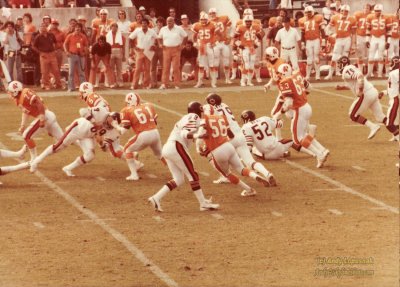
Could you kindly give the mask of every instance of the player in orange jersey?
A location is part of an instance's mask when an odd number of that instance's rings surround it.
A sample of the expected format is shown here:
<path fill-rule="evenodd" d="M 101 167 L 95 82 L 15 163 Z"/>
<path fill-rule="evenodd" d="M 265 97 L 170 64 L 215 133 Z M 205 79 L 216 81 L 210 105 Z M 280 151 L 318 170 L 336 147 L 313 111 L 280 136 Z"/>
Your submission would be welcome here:
<path fill-rule="evenodd" d="M 196 145 L 197 151 L 203 156 L 211 155 L 211 163 L 218 171 L 232 183 L 241 186 L 245 190 L 240 194 L 243 196 L 252 196 L 256 195 L 256 191 L 243 182 L 235 175 L 231 171 L 231 167 L 241 175 L 250 177 L 266 186 L 270 186 L 268 180 L 247 168 L 244 167 L 239 157 L 229 139 L 228 134 L 232 137 L 232 133 L 229 128 L 226 120 L 223 116 L 217 115 L 203 115 L 200 125 L 200 128 L 194 137 L 197 138 Z"/>
<path fill-rule="evenodd" d="M 364 7 L 363 11 L 357 11 L 353 14 L 357 22 L 356 37 L 356 52 L 358 59 L 358 67 L 362 72 L 364 69 L 364 62 L 367 61 L 368 53 L 368 49 L 366 49 L 367 21 L 367 17 L 371 12 L 371 5 L 369 4 L 365 4 Z"/>
<path fill-rule="evenodd" d="M 252 79 L 255 67 L 256 55 L 256 48 L 260 45 L 260 41 L 263 35 L 261 27 L 257 25 L 253 24 L 254 17 L 250 15 L 246 15 L 244 19 L 245 25 L 238 26 L 235 32 L 235 43 L 242 51 L 243 68 L 241 80 L 241 86 L 253 86 Z"/>
<path fill-rule="evenodd" d="M 107 17 L 109 13 L 107 9 L 101 9 L 99 13 L 100 18 L 92 20 L 92 26 L 93 32 L 92 41 L 93 43 L 97 41 L 97 40 L 101 35 L 106 36 L 106 35 L 111 29 L 111 24 L 115 22 L 113 19 Z"/>
<path fill-rule="evenodd" d="M 63 133 L 61 128 L 57 121 L 55 114 L 46 107 L 41 97 L 36 94 L 33 90 L 23 87 L 22 83 L 17 81 L 12 81 L 8 86 L 7 92 L 17 105 L 22 111 L 22 117 L 19 131 L 22 135 L 29 150 L 32 161 L 37 155 L 36 143 L 32 138 L 41 131 L 46 130 L 48 134 L 58 140 L 62 135 Z M 36 119 L 28 125 L 28 117 L 30 116 Z"/>
<path fill-rule="evenodd" d="M 309 80 L 310 78 L 312 67 L 314 63 L 316 74 L 316 80 L 320 80 L 320 72 L 319 65 L 320 61 L 319 57 L 320 49 L 320 39 L 325 37 L 324 32 L 325 25 L 324 21 L 323 16 L 319 14 L 315 15 L 314 12 L 314 8 L 310 5 L 305 7 L 305 16 L 299 19 L 299 26 L 302 32 L 302 48 L 306 48 L 307 62 L 306 75 L 306 79 Z"/>
<path fill-rule="evenodd" d="M 350 9 L 350 5 L 342 5 L 340 10 L 340 14 L 332 16 L 330 21 L 328 30 L 331 31 L 334 29 L 334 34 L 336 34 L 336 39 L 335 44 L 333 49 L 332 60 L 331 59 L 329 74 L 324 78 L 327 80 L 331 79 L 333 75 L 334 69 L 336 65 L 337 60 L 344 55 L 348 56 L 352 45 L 352 36 L 355 32 L 356 26 L 356 19 L 349 15 Z M 339 71 L 336 72 L 339 73 Z"/>
<path fill-rule="evenodd" d="M 321 168 L 324 164 L 329 154 L 329 150 L 322 146 L 315 138 L 309 130 L 309 123 L 312 113 L 312 107 L 308 104 L 306 88 L 310 84 L 301 75 L 299 71 L 292 73 L 292 68 L 287 64 L 283 64 L 278 69 L 278 75 L 281 79 L 279 85 L 279 89 L 281 92 L 284 99 L 284 102 L 281 109 L 281 113 L 286 113 L 287 111 L 292 110 L 294 114 L 292 121 L 291 128 L 293 139 L 294 142 L 311 151 L 317 156 L 317 168 Z"/>
<path fill-rule="evenodd" d="M 231 21 L 228 16 L 222 15 L 217 16 L 217 12 L 216 8 L 209 8 L 209 15 L 211 20 L 216 26 L 220 32 L 216 36 L 216 40 L 214 48 L 214 61 L 216 66 L 219 67 L 221 59 L 224 67 L 225 83 L 230 84 L 232 83 L 229 78 L 230 66 L 229 68 L 230 60 L 230 37 Z"/>
<path fill-rule="evenodd" d="M 383 77 L 384 55 L 385 48 L 388 49 L 390 45 L 390 41 L 391 19 L 388 17 L 382 14 L 383 10 L 383 4 L 376 4 L 374 7 L 374 13 L 367 16 L 367 36 L 366 47 L 369 48 L 368 61 L 368 72 L 367 77 L 372 77 L 374 65 L 377 61 L 378 65 L 378 77 Z"/>
<path fill-rule="evenodd" d="M 126 129 L 132 128 L 136 135 L 129 139 L 124 148 L 125 157 L 129 168 L 132 174 L 125 179 L 130 180 L 139 180 L 139 177 L 137 173 L 138 166 L 136 165 L 134 153 L 144 149 L 149 146 L 157 158 L 161 160 L 162 158 L 161 154 L 162 146 L 159 132 L 157 128 L 157 123 L 156 121 L 158 116 L 152 103 L 142 103 L 139 95 L 134 93 L 134 97 L 130 100 L 130 104 L 122 109 L 121 113 L 121 125 Z"/>
<path fill-rule="evenodd" d="M 198 81 L 194 88 L 198 88 L 203 86 L 203 80 L 205 66 L 210 68 L 211 87 L 215 88 L 217 79 L 217 65 L 214 60 L 214 50 L 213 50 L 215 43 L 215 34 L 218 33 L 218 29 L 213 22 L 209 21 L 209 17 L 207 13 L 203 12 L 200 15 L 200 22 L 195 23 L 192 29 L 194 33 L 193 38 L 198 48 L 199 52 L 199 68 Z"/>
<path fill-rule="evenodd" d="M 388 58 L 386 70 L 387 72 L 391 69 L 389 69 L 389 64 L 391 60 L 392 59 L 396 56 L 399 56 L 399 52 L 400 32 L 400 26 L 399 28 L 400 20 L 400 8 L 398 8 L 396 14 L 397 15 L 392 15 L 390 16 L 391 20 L 391 28 L 390 37 L 388 40 L 389 46 L 390 44 L 388 51 Z"/>

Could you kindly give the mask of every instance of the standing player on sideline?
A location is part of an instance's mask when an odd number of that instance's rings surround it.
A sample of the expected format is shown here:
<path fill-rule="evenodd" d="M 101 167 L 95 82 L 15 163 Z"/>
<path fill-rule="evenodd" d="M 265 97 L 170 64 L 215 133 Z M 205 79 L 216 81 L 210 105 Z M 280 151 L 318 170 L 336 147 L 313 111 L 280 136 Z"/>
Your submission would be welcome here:
<path fill-rule="evenodd" d="M 366 49 L 367 31 L 367 18 L 368 16 L 371 12 L 371 5 L 369 4 L 365 4 L 364 7 L 363 11 L 357 11 L 353 14 L 356 20 L 357 29 L 356 30 L 356 54 L 358 58 L 358 67 L 365 75 L 364 70 L 364 63 L 367 62 L 368 56 L 368 49 Z"/>
<path fill-rule="evenodd" d="M 256 48 L 260 45 L 260 41 L 263 36 L 263 32 L 261 27 L 252 23 L 254 19 L 252 15 L 246 15 L 242 21 L 246 24 L 238 26 L 235 32 L 235 39 L 240 41 L 235 41 L 236 45 L 242 50 L 242 57 L 244 69 L 243 68 L 241 79 L 241 86 L 253 86 L 252 81 L 254 71 L 256 56 Z"/>
<path fill-rule="evenodd" d="M 228 134 L 232 137 L 232 133 L 229 128 L 226 120 L 223 116 L 217 115 L 208 115 L 204 114 L 198 131 L 195 137 L 197 137 L 196 145 L 196 149 L 199 154 L 203 156 L 211 155 L 211 163 L 214 167 L 217 170 L 233 184 L 238 185 L 245 189 L 241 194 L 244 197 L 256 195 L 256 191 L 243 182 L 235 175 L 231 172 L 230 167 L 231 167 L 239 173 L 244 176 L 250 177 L 266 186 L 271 186 L 271 182 L 272 182 L 243 166 L 235 149 L 229 141 Z"/>
<path fill-rule="evenodd" d="M 194 88 L 202 87 L 203 83 L 204 71 L 205 67 L 210 67 L 211 87 L 216 88 L 217 76 L 217 69 L 214 57 L 215 34 L 218 33 L 218 29 L 214 23 L 209 21 L 209 17 L 207 13 L 203 12 L 200 15 L 200 22 L 194 23 L 192 30 L 194 32 L 193 36 L 193 40 L 196 44 L 199 51 L 199 68 L 198 81 Z"/>
<path fill-rule="evenodd" d="M 214 50 L 214 64 L 218 72 L 218 67 L 220 66 L 220 62 L 221 58 L 224 67 L 225 83 L 230 84 L 232 83 L 229 78 L 230 66 L 230 55 L 231 53 L 229 44 L 230 42 L 230 30 L 232 23 L 228 16 L 223 15 L 217 16 L 217 12 L 216 8 L 209 8 L 209 14 L 211 21 L 215 24 L 218 29 L 219 33 L 215 34 L 216 40 Z"/>
<path fill-rule="evenodd" d="M 31 162 L 30 169 L 31 173 L 37 171 L 38 164 L 42 162 L 45 158 L 64 149 L 79 140 L 79 145 L 84 154 L 78 157 L 70 164 L 62 168 L 66 175 L 74 178 L 73 169 L 90 162 L 95 158 L 95 140 L 102 146 L 102 135 L 106 132 L 101 127 L 108 118 L 109 114 L 108 110 L 103 107 L 90 108 L 90 115 L 86 118 L 82 117 L 73 121 L 66 129 L 65 133 L 62 136 L 57 143 L 49 146 L 38 156 Z"/>
<path fill-rule="evenodd" d="M 367 79 L 358 68 L 350 64 L 349 57 L 343 56 L 338 61 L 338 66 L 341 71 L 343 79 L 356 97 L 356 98 L 351 106 L 349 111 L 350 119 L 355 122 L 366 126 L 371 130 L 367 139 L 372 139 L 380 129 L 380 126 L 368 120 L 360 114 L 364 113 L 368 109 L 370 109 L 374 115 L 375 119 L 379 122 L 384 123 L 386 122 L 386 118 L 382 110 L 382 107 L 378 98 L 378 91 Z"/>
<path fill-rule="evenodd" d="M 336 34 L 336 39 L 335 44 L 333 49 L 332 58 L 330 65 L 329 74 L 325 78 L 325 80 L 331 80 L 336 66 L 336 62 L 340 57 L 344 56 L 349 56 L 350 50 L 352 46 L 353 39 L 352 39 L 354 32 L 356 28 L 356 19 L 349 15 L 350 9 L 350 5 L 342 5 L 340 10 L 340 14 L 332 16 L 328 27 L 327 27 L 329 31 L 335 30 L 335 32 L 327 33 L 329 35 Z"/>
<path fill-rule="evenodd" d="M 198 102 L 192 102 L 188 104 L 188 114 L 182 117 L 175 125 L 167 141 L 162 150 L 162 154 L 172 175 L 172 179 L 167 182 L 155 195 L 151 196 L 148 200 L 152 204 L 156 211 L 163 211 L 160 204 L 163 197 L 170 191 L 183 184 L 186 176 L 191 186 L 192 190 L 200 205 L 200 211 L 219 209 L 219 204 L 213 203 L 205 198 L 199 182 L 199 177 L 194 167 L 193 161 L 189 154 L 189 147 L 192 140 L 197 138 L 198 134 L 195 134 L 199 128 L 202 110 L 202 105 Z"/>
<path fill-rule="evenodd" d="M 222 100 L 220 96 L 214 93 L 210 93 L 206 98 L 207 105 L 203 107 L 205 115 L 219 115 L 223 117 L 228 125 L 229 130 L 233 134 L 233 138 L 230 139 L 230 142 L 235 149 L 238 154 L 240 158 L 249 169 L 255 170 L 268 180 L 269 186 L 276 186 L 276 181 L 272 173 L 267 170 L 260 162 L 255 161 L 248 148 L 246 144 L 246 140 L 239 125 L 234 116 L 231 110 Z M 228 182 L 225 176 L 221 176 L 218 180 L 214 181 L 214 183 L 224 183 Z"/>
<path fill-rule="evenodd" d="M 391 40 L 390 39 L 391 23 L 390 18 L 382 14 L 383 10 L 383 4 L 376 4 L 374 7 L 374 13 L 369 15 L 367 18 L 367 34 L 366 47 L 369 48 L 368 63 L 368 72 L 367 77 L 371 77 L 373 73 L 374 63 L 378 61 L 378 77 L 383 77 L 384 55 L 385 49 L 389 48 Z"/>
<path fill-rule="evenodd" d="M 22 83 L 18 81 L 12 81 L 8 86 L 7 92 L 13 100 L 15 100 L 16 104 L 22 111 L 22 117 L 19 131 L 22 135 L 29 150 L 32 161 L 37 155 L 36 142 L 32 139 L 37 133 L 45 129 L 49 135 L 59 140 L 63 134 L 62 130 L 58 123 L 55 115 L 52 111 L 48 110 L 40 96 L 37 95 L 33 90 L 23 87 Z M 36 119 L 27 127 L 28 116 L 32 116 Z"/>
<path fill-rule="evenodd" d="M 306 89 L 309 85 L 308 81 L 304 80 L 299 71 L 292 73 L 292 68 L 287 64 L 283 64 L 278 69 L 278 75 L 281 79 L 279 85 L 279 89 L 281 90 L 284 101 L 281 109 L 281 113 L 284 113 L 291 109 L 295 115 L 292 120 L 291 129 L 294 142 L 312 151 L 317 156 L 317 168 L 322 168 L 329 154 L 329 150 L 322 146 L 313 135 L 313 134 L 308 131 L 309 127 L 309 123 L 312 113 L 312 109 L 307 100 Z"/>
<path fill-rule="evenodd" d="M 284 125 L 282 121 L 263 116 L 257 119 L 255 113 L 249 110 L 242 111 L 241 117 L 244 123 L 242 127 L 242 131 L 245 136 L 247 145 L 250 151 L 251 151 L 256 155 L 267 160 L 274 160 L 282 158 L 289 154 L 288 151 L 294 141 L 285 139 L 278 141 L 277 139 L 273 134 L 273 130 L 278 127 L 280 128 Z"/>
<path fill-rule="evenodd" d="M 314 10 L 312 6 L 306 6 L 304 12 L 305 12 L 305 16 L 299 20 L 299 26 L 302 32 L 302 48 L 305 47 L 306 51 L 307 59 L 306 76 L 306 80 L 309 80 L 310 78 L 312 67 L 314 65 L 316 73 L 316 80 L 320 80 L 320 69 L 319 65 L 320 61 L 319 57 L 320 49 L 320 42 L 321 38 L 325 38 L 324 30 L 325 26 L 324 20 L 322 15 L 318 14 L 314 16 Z"/>
<path fill-rule="evenodd" d="M 398 8 L 396 14 L 391 16 L 391 30 L 388 43 L 390 45 L 388 50 L 387 59 L 387 63 L 390 64 L 392 59 L 396 56 L 398 57 L 399 56 L 399 52 L 400 32 L 400 26 L 399 28 L 400 22 L 400 8 Z M 386 70 L 388 74 L 389 68 L 390 67 L 386 67 Z"/>
<path fill-rule="evenodd" d="M 396 56 L 392 58 L 390 67 L 391 71 L 389 74 L 387 86 L 387 90 L 380 93 L 379 97 L 381 98 L 383 95 L 387 94 L 389 98 L 389 108 L 387 112 L 386 127 L 393 135 L 392 141 L 399 141 L 399 77 L 400 57 Z"/>
<path fill-rule="evenodd" d="M 140 179 L 137 173 L 139 167 L 137 166 L 134 153 L 142 150 L 147 147 L 151 148 L 154 154 L 158 159 L 163 160 L 161 154 L 162 146 L 159 132 L 157 128 L 157 123 L 156 121 L 158 116 L 152 103 L 142 103 L 139 95 L 133 93 L 132 97 L 128 99 L 130 103 L 121 110 L 121 125 L 126 129 L 132 128 L 136 135 L 128 140 L 124 147 L 124 151 L 126 160 L 131 173 L 132 174 L 125 179 L 135 181 Z"/>

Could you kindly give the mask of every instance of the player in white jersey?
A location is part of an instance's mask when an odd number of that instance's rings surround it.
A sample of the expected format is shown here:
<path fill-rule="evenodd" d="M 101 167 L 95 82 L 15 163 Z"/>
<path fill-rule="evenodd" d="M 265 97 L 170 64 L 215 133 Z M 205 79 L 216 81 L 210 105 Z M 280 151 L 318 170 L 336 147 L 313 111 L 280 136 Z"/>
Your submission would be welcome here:
<path fill-rule="evenodd" d="M 242 111 L 241 117 L 244 123 L 242 127 L 242 131 L 245 136 L 247 145 L 250 151 L 264 159 L 271 160 L 279 159 L 288 155 L 288 151 L 292 145 L 294 141 L 285 139 L 278 141 L 277 139 L 273 134 L 274 128 L 281 128 L 283 124 L 282 120 L 277 120 L 264 116 L 257 118 L 254 112 L 249 110 Z"/>
<path fill-rule="evenodd" d="M 257 171 L 267 179 L 271 186 L 276 186 L 276 181 L 272 173 L 267 170 L 262 164 L 254 160 L 254 159 L 247 147 L 246 141 L 241 129 L 232 112 L 228 106 L 224 102 L 223 104 L 220 96 L 214 93 L 210 93 L 206 98 L 207 105 L 204 106 L 204 114 L 217 114 L 223 116 L 226 120 L 229 126 L 229 130 L 233 133 L 233 137 L 231 136 L 231 141 L 230 142 L 234 147 L 239 156 L 247 167 Z M 215 183 L 226 183 L 227 181 L 224 176 L 219 179 L 213 182 Z"/>
<path fill-rule="evenodd" d="M 18 151 L 13 151 L 2 149 L 0 149 L 0 158 L 16 158 L 23 159 L 24 155 L 27 150 L 27 146 L 25 145 Z M 16 165 L 0 167 L 0 176 L 8 173 L 25 169 L 29 168 L 29 164 L 30 163 L 27 162 Z M 0 185 L 2 184 L 0 181 Z"/>
<path fill-rule="evenodd" d="M 162 154 L 172 175 L 172 179 L 167 182 L 155 195 L 151 196 L 148 200 L 152 204 L 156 211 L 163 211 L 160 204 L 162 198 L 170 191 L 181 185 L 185 182 L 185 175 L 189 182 L 193 191 L 200 205 L 200 211 L 219 209 L 219 204 L 212 203 L 211 199 L 205 199 L 199 181 L 199 177 L 194 167 L 193 161 L 189 153 L 189 146 L 198 135 L 196 133 L 200 125 L 202 107 L 199 102 L 192 102 L 188 104 L 188 114 L 182 117 L 175 125 L 169 137 L 162 150 Z"/>
<path fill-rule="evenodd" d="M 391 71 L 388 78 L 387 89 L 379 94 L 379 98 L 387 94 L 389 98 L 389 107 L 387 112 L 386 127 L 393 135 L 392 141 L 399 141 L 399 73 L 400 73 L 399 69 L 400 63 L 399 64 L 400 59 L 397 55 L 391 59 L 390 67 Z"/>
<path fill-rule="evenodd" d="M 67 127 L 65 132 L 58 142 L 56 144 L 48 146 L 44 151 L 31 162 L 30 172 L 35 172 L 39 164 L 48 156 L 58 152 L 64 149 L 75 142 L 79 141 L 79 145 L 83 152 L 83 154 L 75 159 L 75 161 L 61 169 L 70 177 L 76 176 L 71 172 L 74 169 L 93 160 L 95 156 L 94 149 L 95 151 L 95 140 L 102 146 L 102 137 L 106 131 L 102 127 L 103 123 L 109 118 L 109 111 L 102 107 L 90 108 L 90 115 L 86 118 L 80 118 L 75 120 Z"/>
<path fill-rule="evenodd" d="M 368 120 L 364 117 L 361 114 L 370 109 L 374 115 L 376 120 L 381 123 L 386 123 L 386 118 L 382 110 L 382 107 L 379 101 L 377 89 L 372 85 L 358 68 L 350 64 L 349 57 L 343 56 L 338 61 L 338 66 L 341 71 L 342 78 L 356 97 L 356 98 L 351 106 L 349 111 L 350 119 L 355 122 L 366 126 L 371 129 L 368 138 L 368 139 L 372 139 L 380 129 L 379 125 Z"/>

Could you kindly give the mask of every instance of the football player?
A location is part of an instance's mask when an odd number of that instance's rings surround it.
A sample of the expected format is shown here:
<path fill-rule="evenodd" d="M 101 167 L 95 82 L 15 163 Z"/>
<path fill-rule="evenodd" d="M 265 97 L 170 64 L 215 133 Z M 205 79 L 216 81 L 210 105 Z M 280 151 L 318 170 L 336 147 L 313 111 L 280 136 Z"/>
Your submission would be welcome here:
<path fill-rule="evenodd" d="M 203 12 L 200 15 L 200 22 L 195 23 L 192 29 L 194 33 L 193 38 L 199 51 L 199 68 L 198 81 L 194 88 L 198 88 L 203 86 L 203 80 L 205 66 L 210 68 L 211 87 L 215 88 L 217 80 L 217 65 L 215 62 L 214 55 L 215 35 L 219 30 L 213 22 L 209 21 L 209 17 L 207 13 Z"/>
<path fill-rule="evenodd" d="M 37 155 L 36 143 L 32 138 L 41 131 L 46 130 L 48 134 L 58 140 L 62 137 L 63 133 L 61 128 L 57 121 L 55 114 L 46 107 L 41 97 L 37 95 L 34 91 L 28 88 L 24 88 L 21 82 L 17 81 L 13 81 L 9 83 L 7 91 L 11 98 L 22 111 L 22 117 L 19 131 L 22 135 L 29 150 L 32 161 Z M 28 117 L 30 116 L 36 119 L 28 125 Z"/>
<path fill-rule="evenodd" d="M 342 78 L 356 97 L 356 98 L 351 106 L 349 111 L 350 119 L 355 122 L 367 126 L 370 130 L 368 137 L 368 139 L 372 139 L 380 129 L 380 126 L 366 119 L 362 114 L 369 109 L 371 110 L 375 118 L 378 122 L 385 123 L 386 118 L 382 110 L 382 107 L 378 98 L 379 93 L 372 83 L 370 83 L 359 69 L 353 65 L 351 65 L 348 57 L 344 56 L 338 60 L 338 65 L 342 72 Z"/>
<path fill-rule="evenodd" d="M 222 15 L 217 16 L 217 12 L 216 8 L 209 8 L 209 15 L 213 23 L 218 27 L 219 33 L 216 33 L 215 38 L 216 42 L 214 48 L 214 62 L 216 67 L 220 67 L 220 61 L 222 61 L 224 67 L 225 83 L 230 84 L 232 83 L 229 78 L 230 66 L 230 37 L 231 21 L 228 16 Z"/>
<path fill-rule="evenodd" d="M 323 146 L 318 141 L 309 130 L 309 123 L 312 113 L 312 108 L 308 103 L 306 89 L 309 85 L 309 83 L 301 75 L 299 71 L 292 72 L 291 66 L 287 64 L 283 64 L 278 69 L 278 77 L 280 78 L 279 87 L 283 97 L 284 101 L 281 109 L 281 113 L 284 113 L 290 110 L 294 113 L 291 126 L 291 130 L 294 142 L 299 145 L 308 149 L 316 155 L 317 161 L 317 168 L 322 168 L 330 152 Z"/>
<path fill-rule="evenodd" d="M 290 140 L 284 139 L 278 141 L 276 137 L 273 134 L 274 129 L 278 127 L 281 128 L 283 125 L 283 121 L 274 119 L 264 116 L 257 118 L 254 112 L 249 110 L 242 111 L 241 117 L 244 124 L 242 127 L 242 131 L 245 136 L 247 145 L 250 151 L 251 151 L 256 155 L 264 159 L 271 160 L 279 159 L 285 157 L 290 153 L 288 151 L 294 141 Z"/>
<path fill-rule="evenodd" d="M 132 128 L 135 133 L 133 137 L 128 140 L 124 147 L 124 151 L 126 160 L 131 173 L 125 180 L 139 180 L 139 177 L 137 173 L 138 167 L 135 158 L 135 153 L 148 147 L 150 147 L 157 158 L 163 161 L 161 153 L 162 148 L 160 136 L 157 126 L 157 118 L 158 116 L 152 103 L 142 103 L 140 96 L 136 93 L 132 93 L 132 97 L 128 98 L 129 104 L 121 110 L 121 124 L 123 128 L 128 129 Z"/>
<path fill-rule="evenodd" d="M 387 94 L 389 98 L 389 108 L 387 112 L 386 123 L 385 122 L 386 127 L 393 135 L 392 141 L 399 141 L 399 75 L 400 57 L 396 56 L 392 58 L 390 68 L 391 70 L 389 74 L 387 85 L 387 90 L 379 94 L 380 99 L 383 95 Z"/>
<path fill-rule="evenodd" d="M 325 37 L 324 31 L 325 23 L 322 15 L 320 14 L 315 15 L 313 6 L 310 5 L 305 7 L 305 16 L 299 19 L 299 26 L 302 32 L 302 45 L 306 50 L 307 59 L 306 76 L 306 80 L 309 80 L 310 78 L 312 67 L 314 65 L 316 73 L 316 80 L 320 80 L 320 74 L 319 65 L 320 61 L 319 57 L 320 49 L 320 39 Z"/>
<path fill-rule="evenodd" d="M 358 59 L 358 67 L 364 74 L 364 64 L 366 60 L 367 62 L 368 53 L 368 49 L 366 49 L 367 31 L 367 17 L 371 12 L 371 5 L 367 3 L 364 7 L 363 11 L 357 11 L 354 13 L 354 17 L 356 20 L 357 29 L 356 30 L 356 51 Z"/>
<path fill-rule="evenodd" d="M 276 186 L 276 181 L 272 173 L 267 170 L 260 162 L 255 161 L 253 157 L 249 151 L 246 144 L 246 140 L 237 121 L 236 120 L 231 110 L 222 100 L 220 96 L 214 93 L 210 93 L 206 98 L 207 105 L 203 107 L 205 115 L 219 115 L 223 117 L 228 125 L 229 130 L 232 134 L 230 142 L 238 154 L 241 159 L 244 163 L 249 169 L 253 169 L 260 173 L 263 177 L 267 179 L 270 186 Z M 224 183 L 228 182 L 226 177 L 222 173 L 223 176 L 219 179 L 213 183 Z"/>
<path fill-rule="evenodd" d="M 387 55 L 388 60 L 387 63 L 391 63 L 391 59 L 396 56 L 399 56 L 399 50 L 400 34 L 400 30 L 399 26 L 400 22 L 400 8 L 398 8 L 396 13 L 395 15 L 391 15 L 391 30 L 390 35 L 388 39 L 389 47 Z M 389 67 L 386 67 L 386 71 L 390 71 Z"/>
<path fill-rule="evenodd" d="M 376 4 L 374 7 L 374 13 L 367 16 L 367 32 L 366 47 L 369 48 L 368 61 L 368 72 L 367 77 L 371 77 L 373 73 L 373 70 L 375 62 L 378 62 L 378 77 L 383 77 L 384 55 L 384 50 L 389 48 L 391 40 L 390 39 L 391 21 L 390 17 L 388 17 L 382 14 L 383 10 L 383 4 Z"/>
<path fill-rule="evenodd" d="M 170 134 L 169 137 L 162 150 L 162 154 L 172 175 L 172 179 L 167 182 L 155 195 L 151 196 L 148 200 L 152 204 L 156 211 L 163 211 L 160 204 L 162 198 L 170 191 L 181 185 L 185 182 L 185 177 L 189 180 L 192 190 L 200 205 L 200 211 L 219 209 L 219 204 L 212 203 L 211 199 L 205 199 L 199 180 L 199 176 L 195 170 L 192 158 L 190 157 L 189 150 L 190 143 L 200 135 L 196 134 L 196 133 L 200 125 L 202 106 L 199 102 L 192 102 L 188 104 L 188 114 L 182 117 L 174 126 L 174 128 Z"/>
<path fill-rule="evenodd" d="M 66 175 L 70 177 L 74 177 L 72 170 L 93 160 L 95 156 L 95 144 L 96 140 L 101 146 L 105 131 L 102 126 L 109 116 L 108 110 L 103 107 L 90 108 L 90 115 L 85 118 L 82 117 L 75 120 L 67 127 L 65 132 L 57 143 L 49 146 L 38 156 L 31 162 L 30 171 L 35 172 L 39 164 L 47 157 L 64 149 L 75 142 L 79 141 L 79 145 L 83 152 L 83 155 L 79 156 L 70 164 L 62 168 Z"/>

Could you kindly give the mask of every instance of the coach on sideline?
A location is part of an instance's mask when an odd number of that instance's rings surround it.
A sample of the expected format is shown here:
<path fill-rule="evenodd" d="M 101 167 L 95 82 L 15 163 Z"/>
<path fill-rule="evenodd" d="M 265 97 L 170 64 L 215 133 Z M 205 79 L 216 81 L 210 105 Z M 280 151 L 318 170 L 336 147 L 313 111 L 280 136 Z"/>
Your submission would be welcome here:
<path fill-rule="evenodd" d="M 163 61 L 162 80 L 162 84 L 159 89 L 166 89 L 168 80 L 171 66 L 171 62 L 172 63 L 174 82 L 175 89 L 179 89 L 179 85 L 181 76 L 180 69 L 180 64 L 181 50 L 185 45 L 187 41 L 188 37 L 185 31 L 179 26 L 174 23 L 174 17 L 167 17 L 167 26 L 161 27 L 158 37 L 159 46 L 163 48 Z"/>
<path fill-rule="evenodd" d="M 278 49 L 280 48 L 280 53 L 281 57 L 284 61 L 288 63 L 290 62 L 294 71 L 299 69 L 298 62 L 297 51 L 296 47 L 298 46 L 301 50 L 301 38 L 297 30 L 290 25 L 290 17 L 285 17 L 283 21 L 284 27 L 280 29 L 276 35 L 275 40 L 275 44 Z"/>

